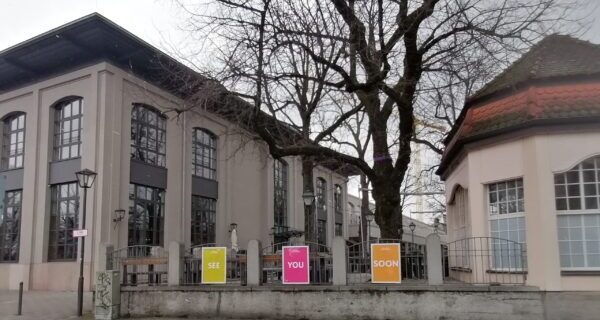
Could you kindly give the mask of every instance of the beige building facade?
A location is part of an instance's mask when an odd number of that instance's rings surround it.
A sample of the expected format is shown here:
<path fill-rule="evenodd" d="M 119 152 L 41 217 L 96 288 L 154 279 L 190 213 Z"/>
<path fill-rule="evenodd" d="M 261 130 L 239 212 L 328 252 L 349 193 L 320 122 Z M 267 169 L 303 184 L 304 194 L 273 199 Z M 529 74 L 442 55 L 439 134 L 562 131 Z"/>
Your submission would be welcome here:
<path fill-rule="evenodd" d="M 477 262 L 467 260 L 453 273 L 458 279 L 468 279 L 480 263 L 487 273 L 504 273 L 507 277 L 525 275 L 525 284 L 549 291 L 600 291 L 600 113 L 600 69 L 595 62 L 600 56 L 600 46 L 556 34 L 545 39 L 467 102 L 460 119 L 446 142 L 447 146 L 439 173 L 445 181 L 448 212 L 448 242 L 457 244 L 464 239 L 490 237 L 490 260 Z M 494 246 L 500 239 L 520 244 L 525 260 L 502 261 L 508 254 L 496 251 L 510 247 Z M 563 54 L 565 50 L 570 52 L 568 57 Z"/>
<path fill-rule="evenodd" d="M 29 290 L 73 290 L 77 288 L 79 242 L 71 236 L 82 214 L 82 193 L 76 184 L 75 172 L 86 167 L 98 173 L 95 183 L 88 193 L 84 273 L 86 289 L 93 286 L 94 271 L 103 269 L 102 247 L 109 244 L 116 249 L 134 245 L 152 245 L 166 247 L 173 241 L 183 243 L 185 247 L 208 242 L 230 246 L 230 228 L 236 223 L 239 246 L 243 249 L 250 239 L 259 239 L 266 245 L 273 241 L 276 227 L 304 230 L 304 210 L 300 159 L 293 157 L 277 160 L 269 156 L 267 148 L 234 123 L 204 110 L 197 109 L 179 114 L 171 111 L 183 108 L 185 101 L 171 88 L 162 87 L 143 66 L 152 62 L 148 56 L 156 50 L 99 15 L 91 15 L 1 52 L 0 78 L 0 114 L 4 134 L 2 178 L 4 191 L 0 272 L 0 289 L 17 289 L 21 280 Z M 327 213 L 325 244 L 329 246 L 336 233 L 347 234 L 347 223 L 336 218 L 336 211 L 345 210 L 347 176 L 330 168 L 316 167 L 313 175 L 324 183 L 324 207 Z M 110 38 L 115 48 L 105 45 L 93 36 Z M 111 52 L 94 54 L 105 49 Z M 103 46 L 95 52 L 94 45 Z M 62 65 L 48 65 L 57 61 Z"/>

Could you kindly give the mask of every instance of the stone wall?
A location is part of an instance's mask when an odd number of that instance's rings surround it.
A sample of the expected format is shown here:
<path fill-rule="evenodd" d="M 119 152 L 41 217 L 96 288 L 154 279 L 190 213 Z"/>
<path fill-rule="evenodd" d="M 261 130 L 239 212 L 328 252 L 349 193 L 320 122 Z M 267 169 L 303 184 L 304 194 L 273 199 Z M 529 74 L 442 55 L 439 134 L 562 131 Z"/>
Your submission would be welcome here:
<path fill-rule="evenodd" d="M 121 315 L 132 317 L 209 317 L 240 318 L 335 320 L 340 319 L 390 319 L 417 320 L 440 319 L 480 320 L 493 319 L 503 320 L 524 319 L 530 320 L 587 319 L 598 319 L 600 312 L 600 292 L 544 292 L 528 287 L 470 287 L 449 285 L 439 286 L 415 286 L 403 285 L 399 287 L 372 286 L 356 287 L 337 286 L 259 287 L 209 287 L 123 288 L 121 294 Z"/>

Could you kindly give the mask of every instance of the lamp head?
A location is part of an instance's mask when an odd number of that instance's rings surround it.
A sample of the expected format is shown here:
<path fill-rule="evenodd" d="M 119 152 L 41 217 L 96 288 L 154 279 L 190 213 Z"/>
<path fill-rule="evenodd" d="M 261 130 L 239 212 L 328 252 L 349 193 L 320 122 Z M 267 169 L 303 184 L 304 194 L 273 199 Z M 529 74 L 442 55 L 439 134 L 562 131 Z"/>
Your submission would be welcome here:
<path fill-rule="evenodd" d="M 78 183 L 81 188 L 91 188 L 95 180 L 97 173 L 91 170 L 86 168 L 75 173 L 77 178 Z"/>

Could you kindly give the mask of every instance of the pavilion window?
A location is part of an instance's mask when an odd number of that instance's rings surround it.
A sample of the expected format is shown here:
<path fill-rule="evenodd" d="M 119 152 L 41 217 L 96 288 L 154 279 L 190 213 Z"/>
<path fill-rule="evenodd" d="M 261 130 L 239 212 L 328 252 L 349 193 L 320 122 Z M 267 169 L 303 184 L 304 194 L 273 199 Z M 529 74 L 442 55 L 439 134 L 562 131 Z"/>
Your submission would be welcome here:
<path fill-rule="evenodd" d="M 561 268 L 566 271 L 600 270 L 600 211 L 599 207 L 600 197 L 600 155 L 585 160 L 567 172 L 554 174 L 555 199 L 557 214 L 558 236 Z"/>
<path fill-rule="evenodd" d="M 491 246 L 492 254 L 492 268 L 497 269 L 521 269 L 526 268 L 526 261 L 521 261 L 523 256 L 521 250 L 524 250 L 526 245 L 526 236 L 523 181 L 521 178 L 512 180 L 504 181 L 487 185 L 488 197 L 488 211 L 490 227 Z"/>

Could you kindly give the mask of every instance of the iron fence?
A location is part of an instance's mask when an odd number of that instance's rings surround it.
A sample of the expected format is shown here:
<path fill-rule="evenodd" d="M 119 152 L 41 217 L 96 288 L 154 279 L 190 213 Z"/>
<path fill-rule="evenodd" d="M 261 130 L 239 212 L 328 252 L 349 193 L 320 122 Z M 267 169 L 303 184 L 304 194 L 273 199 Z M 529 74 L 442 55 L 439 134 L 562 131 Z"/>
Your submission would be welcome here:
<path fill-rule="evenodd" d="M 263 284 L 282 284 L 282 248 L 285 246 L 295 246 L 304 245 L 309 246 L 309 276 L 310 284 L 314 284 L 323 285 L 332 284 L 332 278 L 333 270 L 331 249 L 321 244 L 310 242 L 304 242 L 300 240 L 296 241 L 278 243 L 262 248 L 261 252 L 262 266 L 262 278 Z"/>
<path fill-rule="evenodd" d="M 181 285 L 201 285 L 202 269 L 202 247 L 214 247 L 221 246 L 214 243 L 208 243 L 189 247 L 191 248 L 186 249 L 182 257 L 182 264 Z M 226 283 L 234 285 L 246 285 L 246 274 L 247 270 L 246 265 L 246 254 L 244 250 L 239 250 L 237 253 L 228 248 L 227 252 L 226 265 Z M 222 247 L 227 247 L 223 245 Z"/>
<path fill-rule="evenodd" d="M 427 258 L 425 245 L 405 242 L 402 242 L 398 239 L 371 239 L 373 240 L 358 243 L 347 246 L 347 284 L 364 284 L 371 283 L 371 258 L 370 245 L 378 243 L 400 243 L 401 255 L 401 279 L 407 280 L 423 281 L 427 279 Z"/>
<path fill-rule="evenodd" d="M 122 285 L 127 286 L 147 285 L 151 286 L 158 285 L 166 285 L 168 280 L 168 252 L 163 247 L 157 246 L 136 245 L 123 248 L 107 253 L 107 267 L 113 270 L 119 270 Z"/>
<path fill-rule="evenodd" d="M 511 240 L 488 237 L 473 237 L 455 241 L 448 244 L 447 249 L 442 252 L 447 255 L 443 260 L 445 264 L 444 268 L 447 281 L 459 281 L 464 283 L 496 285 L 505 284 L 522 285 L 526 283 L 527 266 L 525 245 Z"/>

